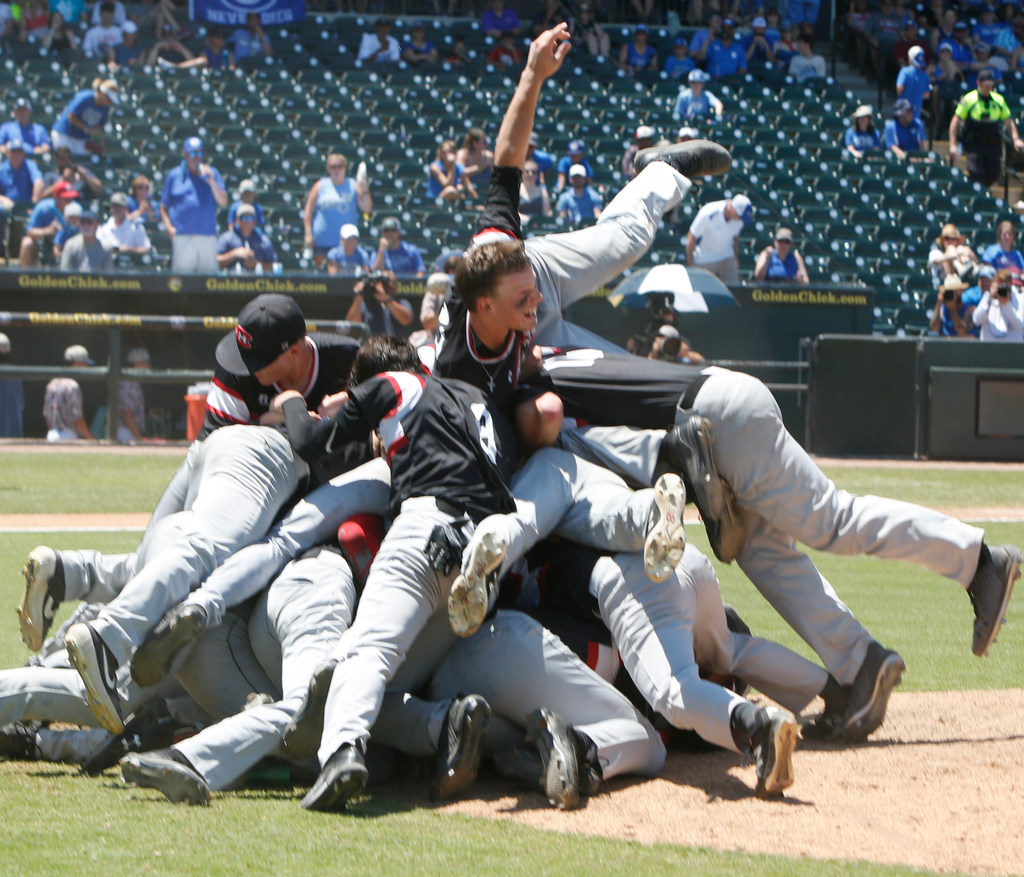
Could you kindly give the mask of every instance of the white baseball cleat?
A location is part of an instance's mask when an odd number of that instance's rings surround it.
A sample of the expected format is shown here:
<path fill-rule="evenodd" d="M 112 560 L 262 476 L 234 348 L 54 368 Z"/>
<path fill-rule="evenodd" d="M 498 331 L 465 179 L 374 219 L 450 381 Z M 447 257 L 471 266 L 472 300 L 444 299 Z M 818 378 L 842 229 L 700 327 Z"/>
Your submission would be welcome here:
<path fill-rule="evenodd" d="M 116 686 L 117 661 L 111 650 L 88 623 L 81 623 L 70 626 L 65 639 L 70 665 L 79 672 L 86 689 L 86 703 L 106 730 L 113 734 L 119 734 L 125 729 L 117 707 L 119 697 Z"/>
<path fill-rule="evenodd" d="M 22 571 L 25 581 L 25 589 L 17 611 L 22 640 L 29 649 L 35 652 L 40 650 L 52 624 L 55 613 L 64 597 L 65 588 L 62 562 L 57 552 L 47 546 L 38 546 L 29 553 Z"/>
<path fill-rule="evenodd" d="M 652 581 L 659 582 L 666 580 L 672 573 L 682 558 L 686 543 L 683 516 L 686 499 L 686 493 L 682 478 L 674 473 L 666 473 L 659 478 L 654 487 L 654 506 L 652 510 L 652 521 L 644 544 L 644 561 L 646 573 Z"/>
<path fill-rule="evenodd" d="M 448 610 L 451 627 L 458 636 L 467 637 L 475 633 L 482 623 L 489 609 L 491 593 L 490 579 L 500 566 L 505 556 L 507 545 L 505 538 L 486 529 L 485 522 L 477 528 L 466 549 L 463 573 L 458 576 L 452 586 L 448 601 Z"/>

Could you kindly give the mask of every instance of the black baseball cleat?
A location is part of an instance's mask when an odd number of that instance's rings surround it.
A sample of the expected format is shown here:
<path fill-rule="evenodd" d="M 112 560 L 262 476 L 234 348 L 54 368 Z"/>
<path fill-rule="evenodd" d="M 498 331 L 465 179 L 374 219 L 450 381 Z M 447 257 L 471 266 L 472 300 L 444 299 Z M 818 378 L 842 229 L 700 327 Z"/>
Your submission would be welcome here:
<path fill-rule="evenodd" d="M 983 545 L 977 571 L 967 591 L 975 613 L 972 648 L 973 653 L 979 657 L 984 657 L 995 640 L 1003 623 L 1014 584 L 1021 577 L 1022 552 L 1012 544 L 990 548 Z"/>
<path fill-rule="evenodd" d="M 120 734 L 125 728 L 118 709 L 119 697 L 116 678 L 119 665 L 114 654 L 89 623 L 79 623 L 71 626 L 65 638 L 65 643 L 70 664 L 80 675 L 86 689 L 86 703 L 106 730 L 113 734 Z"/>
<path fill-rule="evenodd" d="M 23 761 L 36 761 L 40 759 L 41 755 L 36 739 L 36 733 L 40 726 L 38 722 L 24 722 L 16 721 L 0 727 L 0 759 Z"/>
<path fill-rule="evenodd" d="M 316 755 L 322 737 L 325 706 L 337 660 L 330 659 L 320 664 L 315 670 L 304 699 L 284 732 L 282 743 L 282 752 L 291 761 L 302 761 Z"/>
<path fill-rule="evenodd" d="M 465 697 L 455 698 L 450 706 L 438 746 L 437 763 L 431 786 L 430 796 L 433 801 L 449 800 L 461 796 L 475 782 L 482 752 L 482 742 L 489 724 L 491 709 L 485 699 L 478 695 L 472 694 Z"/>
<path fill-rule="evenodd" d="M 576 746 L 573 739 L 574 729 L 562 717 L 543 707 L 530 714 L 527 720 L 526 739 L 535 746 L 542 762 L 542 785 L 550 803 L 559 809 L 567 810 L 579 807 L 581 796 L 579 760 Z"/>
<path fill-rule="evenodd" d="M 668 164 L 685 177 L 692 179 L 723 174 L 730 170 L 732 163 L 730 151 L 719 144 L 706 140 L 693 140 L 664 146 L 654 146 L 638 151 L 633 161 L 634 171 L 638 174 L 652 162 L 661 161 Z"/>
<path fill-rule="evenodd" d="M 171 715 L 163 698 L 158 697 L 149 701 L 124 723 L 124 729 L 120 734 L 112 736 L 106 743 L 82 764 L 82 772 L 90 776 L 95 776 L 114 766 L 129 753 L 161 750 L 171 746 L 180 725 Z"/>
<path fill-rule="evenodd" d="M 207 628 L 207 614 L 204 608 L 195 604 L 180 603 L 167 612 L 132 657 L 130 666 L 132 679 L 141 686 L 146 687 L 158 684 L 168 676 L 174 661 L 181 651 L 199 639 Z"/>
<path fill-rule="evenodd" d="M 197 806 L 209 806 L 211 794 L 208 784 L 186 759 L 175 750 L 168 748 L 146 752 L 129 753 L 120 760 L 123 781 L 135 786 L 155 789 L 163 793 L 171 803 L 185 802 Z"/>
<path fill-rule="evenodd" d="M 759 708 L 762 729 L 751 741 L 757 778 L 756 795 L 763 798 L 779 797 L 794 781 L 792 756 L 800 736 L 799 727 L 794 716 L 784 709 L 770 706 Z"/>
<path fill-rule="evenodd" d="M 863 741 L 882 724 L 892 690 L 899 685 L 906 666 L 901 656 L 895 651 L 886 649 L 879 643 L 872 640 L 860 669 L 850 689 L 846 710 L 836 730 L 836 736 L 851 742 Z"/>
<path fill-rule="evenodd" d="M 368 775 L 363 754 L 356 745 L 347 743 L 340 747 L 327 762 L 310 790 L 302 800 L 301 805 L 305 810 L 328 811 L 343 808 L 350 799 L 361 792 L 366 786 Z"/>
<path fill-rule="evenodd" d="M 22 640 L 30 650 L 37 652 L 41 649 L 52 624 L 55 613 L 65 596 L 65 584 L 63 564 L 59 553 L 45 546 L 38 546 L 29 553 L 22 571 L 25 581 L 25 589 L 17 611 Z"/>
<path fill-rule="evenodd" d="M 682 475 L 689 497 L 693 499 L 704 523 L 711 546 L 717 558 L 725 563 L 731 563 L 741 553 L 746 537 L 746 531 L 730 486 L 718 473 L 712 453 L 713 429 L 709 419 L 696 414 L 690 414 L 680 423 L 668 430 L 661 446 L 655 472 L 672 471 Z"/>

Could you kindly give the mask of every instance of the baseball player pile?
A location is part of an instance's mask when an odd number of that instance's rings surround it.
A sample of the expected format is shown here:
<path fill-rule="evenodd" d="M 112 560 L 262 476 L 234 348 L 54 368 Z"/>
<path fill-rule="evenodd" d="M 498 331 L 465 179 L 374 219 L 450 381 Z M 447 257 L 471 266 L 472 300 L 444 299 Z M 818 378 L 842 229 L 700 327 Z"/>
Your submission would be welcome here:
<path fill-rule="evenodd" d="M 203 805 L 269 758 L 287 761 L 308 810 L 339 810 L 388 771 L 387 749 L 432 763 L 430 794 L 435 801 L 465 796 L 482 768 L 539 790 L 558 808 L 573 809 L 616 776 L 657 774 L 671 745 L 686 745 L 694 735 L 749 760 L 754 793 L 777 798 L 794 782 L 794 754 L 802 735 L 856 743 L 880 727 L 905 661 L 872 637 L 796 543 L 840 554 L 861 553 L 916 563 L 964 587 L 973 613 L 972 651 L 983 657 L 999 632 L 1023 557 L 1015 546 L 988 546 L 983 531 L 917 505 L 840 491 L 788 433 L 772 395 L 758 380 L 726 369 L 639 359 L 562 319 L 561 311 L 617 276 L 650 248 L 662 217 L 688 195 L 692 179 L 728 171 L 729 151 L 707 140 L 649 148 L 636 154 L 636 175 L 589 228 L 523 241 L 518 209 L 521 172 L 543 83 L 559 69 L 571 46 L 564 23 L 536 38 L 500 129 L 487 204 L 441 313 L 438 343 L 418 350 L 386 334 L 365 342 L 307 331 L 303 314 L 287 295 L 261 295 L 242 308 L 236 329 L 220 341 L 203 430 L 161 498 L 136 552 L 118 556 L 40 546 L 29 553 L 18 613 L 23 641 L 36 654 L 26 667 L 0 671 L 0 740 L 6 755 L 77 761 L 91 774 L 119 765 L 125 782 L 160 790 L 171 800 Z M 736 564 L 819 657 L 817 664 L 751 632 L 722 601 L 713 565 L 684 538 L 683 509 L 695 502 L 718 560 Z M 58 606 L 79 603 L 66 626 L 52 629 Z M 53 731 L 55 722 L 81 726 L 79 731 Z"/>

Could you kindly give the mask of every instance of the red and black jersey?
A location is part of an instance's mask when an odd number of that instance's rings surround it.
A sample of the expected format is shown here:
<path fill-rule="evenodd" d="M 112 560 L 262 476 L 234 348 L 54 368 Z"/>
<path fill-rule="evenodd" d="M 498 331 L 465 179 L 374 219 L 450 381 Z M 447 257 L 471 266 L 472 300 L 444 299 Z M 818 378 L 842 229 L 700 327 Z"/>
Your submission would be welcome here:
<path fill-rule="evenodd" d="M 467 309 L 459 298 L 450 294 L 443 304 L 439 317 L 439 337 L 435 346 L 436 358 L 432 372 L 440 377 L 457 379 L 473 385 L 492 398 L 501 410 L 508 411 L 519 382 L 520 364 L 523 352 L 529 350 L 532 343 L 532 332 L 529 336 L 518 332 L 510 332 L 502 349 L 494 351 L 484 346 L 472 330 Z"/>
<path fill-rule="evenodd" d="M 392 493 L 389 513 L 396 516 L 404 499 L 431 496 L 454 514 L 466 513 L 476 522 L 491 514 L 513 512 L 515 507 L 508 485 L 517 453 L 510 423 L 480 390 L 465 383 L 405 372 L 388 372 L 371 378 L 351 390 L 349 401 L 333 420 L 314 421 L 296 398 L 283 405 L 290 442 L 302 458 L 312 462 L 331 454 L 344 443 L 365 438 L 374 430 L 378 432 L 391 468 Z"/>
<path fill-rule="evenodd" d="M 257 424 L 262 414 L 268 410 L 271 401 L 282 389 L 277 387 L 267 387 L 259 383 L 253 375 L 240 376 L 229 373 L 218 365 L 207 399 L 206 415 L 199 438 L 204 438 L 219 427 L 232 424 Z M 301 391 L 309 408 L 315 410 L 325 395 L 338 393 L 346 388 L 352 362 L 359 347 L 359 342 L 352 338 L 332 334 L 312 333 L 305 338 L 313 351 L 313 366 L 307 385 Z"/>

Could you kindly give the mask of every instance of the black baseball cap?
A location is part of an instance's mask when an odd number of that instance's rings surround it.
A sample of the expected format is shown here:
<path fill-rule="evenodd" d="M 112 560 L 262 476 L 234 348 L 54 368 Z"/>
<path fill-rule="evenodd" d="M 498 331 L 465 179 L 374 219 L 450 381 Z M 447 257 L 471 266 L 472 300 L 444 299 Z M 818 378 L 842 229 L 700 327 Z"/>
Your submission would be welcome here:
<path fill-rule="evenodd" d="M 216 357 L 218 364 L 232 374 L 248 375 L 266 367 L 292 345 L 306 335 L 306 323 L 302 313 L 295 301 L 289 296 L 280 294 L 262 294 L 246 304 L 239 315 L 237 328 L 220 340 L 216 349 Z"/>

